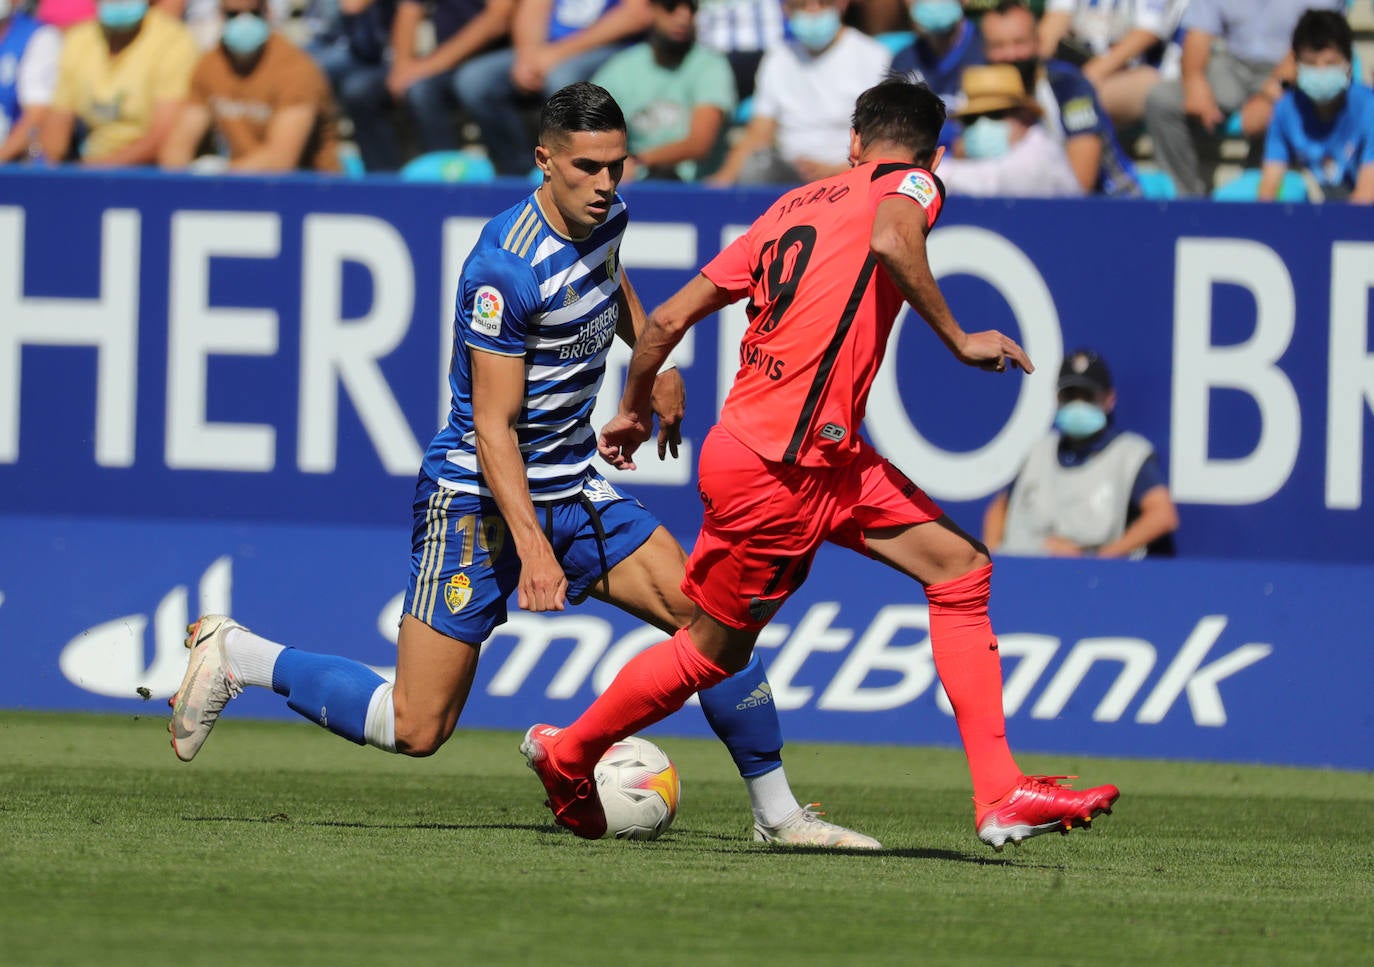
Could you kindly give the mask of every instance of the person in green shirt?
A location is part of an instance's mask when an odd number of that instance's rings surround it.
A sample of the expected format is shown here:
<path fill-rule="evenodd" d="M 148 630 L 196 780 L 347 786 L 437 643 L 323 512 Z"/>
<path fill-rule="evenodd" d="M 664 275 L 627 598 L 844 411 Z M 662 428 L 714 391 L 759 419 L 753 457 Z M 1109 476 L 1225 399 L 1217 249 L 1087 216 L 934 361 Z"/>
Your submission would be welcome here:
<path fill-rule="evenodd" d="M 608 90 L 620 105 L 627 120 L 630 155 L 625 180 L 648 177 L 692 181 L 713 171 L 723 156 L 724 136 L 737 104 L 736 86 L 728 60 L 722 54 L 695 43 L 696 0 L 652 0 L 653 18 L 649 38 L 612 57 L 595 75 L 592 81 Z"/>

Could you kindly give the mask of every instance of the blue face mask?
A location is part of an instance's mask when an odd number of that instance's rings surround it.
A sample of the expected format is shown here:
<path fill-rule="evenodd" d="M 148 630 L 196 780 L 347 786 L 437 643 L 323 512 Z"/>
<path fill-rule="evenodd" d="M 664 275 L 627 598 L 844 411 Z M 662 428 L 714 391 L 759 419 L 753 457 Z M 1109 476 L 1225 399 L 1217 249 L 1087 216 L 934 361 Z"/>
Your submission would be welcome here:
<path fill-rule="evenodd" d="M 934 34 L 942 34 L 951 31 L 964 18 L 963 9 L 959 0 L 920 0 L 910 5 L 910 15 L 917 27 L 924 32 Z"/>
<path fill-rule="evenodd" d="M 981 117 L 967 128 L 963 136 L 964 150 L 967 157 L 973 159 L 992 159 L 1004 157 L 1010 149 L 1010 122 L 1006 120 L 997 120 L 987 117 Z"/>
<path fill-rule="evenodd" d="M 799 11 L 788 15 L 788 24 L 795 39 L 810 51 L 820 51 L 827 47 L 839 32 L 841 25 L 840 15 L 837 9 L 830 8 L 815 12 Z"/>
<path fill-rule="evenodd" d="M 1101 431 L 1107 425 L 1107 415 L 1103 409 L 1092 403 L 1081 400 L 1074 400 L 1061 405 L 1055 416 L 1055 427 L 1064 435 L 1073 439 L 1086 439 Z"/>
<path fill-rule="evenodd" d="M 222 33 L 222 41 L 225 47 L 233 53 L 245 56 L 251 55 L 260 50 L 269 37 L 271 29 L 267 21 L 262 17 L 255 14 L 245 12 L 230 18 L 224 25 Z"/>
<path fill-rule="evenodd" d="M 1333 101 L 1347 90 L 1351 82 L 1350 69 L 1345 66 L 1336 65 L 1323 67 L 1299 65 L 1297 72 L 1297 87 L 1314 102 L 1321 104 Z"/>
<path fill-rule="evenodd" d="M 97 14 L 100 24 L 109 29 L 117 31 L 127 30 L 136 26 L 142 21 L 147 12 L 149 4 L 146 0 L 105 0 L 97 4 Z"/>

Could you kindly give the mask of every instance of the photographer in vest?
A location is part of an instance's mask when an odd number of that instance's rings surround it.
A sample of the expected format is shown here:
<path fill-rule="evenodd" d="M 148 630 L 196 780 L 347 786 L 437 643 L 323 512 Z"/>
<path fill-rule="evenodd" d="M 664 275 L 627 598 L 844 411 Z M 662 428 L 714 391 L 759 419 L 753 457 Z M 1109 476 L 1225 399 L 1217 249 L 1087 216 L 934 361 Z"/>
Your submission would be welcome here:
<path fill-rule="evenodd" d="M 985 515 L 983 539 L 989 549 L 1003 554 L 1071 557 L 1137 558 L 1174 555 L 1173 534 L 1178 528 L 1178 516 L 1152 444 L 1141 435 L 1116 428 L 1113 415 L 1117 399 L 1109 369 L 1098 353 L 1081 348 L 1065 358 L 1060 371 L 1055 429 L 1033 447 L 1009 489 L 995 496 Z"/>

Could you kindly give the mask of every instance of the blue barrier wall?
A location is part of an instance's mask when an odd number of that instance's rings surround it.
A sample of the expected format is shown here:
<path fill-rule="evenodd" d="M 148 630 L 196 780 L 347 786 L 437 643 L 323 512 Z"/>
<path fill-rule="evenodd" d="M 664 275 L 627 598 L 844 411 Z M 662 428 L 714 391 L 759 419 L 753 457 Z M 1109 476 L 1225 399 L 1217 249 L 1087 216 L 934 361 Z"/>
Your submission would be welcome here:
<path fill-rule="evenodd" d="M 137 709 L 136 687 L 165 698 L 185 667 L 179 629 L 198 611 L 230 608 L 263 634 L 387 666 L 408 551 L 410 495 L 420 451 L 440 419 L 456 271 L 483 221 L 527 192 L 527 185 L 441 187 L 289 178 L 232 180 L 0 173 L 0 338 L 0 645 L 14 667 L 0 686 L 0 707 Z M 1092 343 L 1114 364 L 1123 421 L 1158 443 L 1182 514 L 1181 561 L 1157 563 L 999 561 L 993 618 L 1002 637 L 1012 735 L 1018 748 L 1374 767 L 1369 654 L 1371 559 L 1369 415 L 1374 386 L 1369 327 L 1374 231 L 1366 214 L 1348 208 L 1098 202 L 954 202 L 931 240 L 933 265 L 962 324 L 1017 334 L 1041 369 L 1034 377 L 996 377 L 959 367 L 913 315 L 904 321 L 871 402 L 866 432 L 970 530 L 1053 414 L 1054 374 L 1063 350 Z M 900 579 L 837 552 L 825 554 L 763 643 L 790 737 L 951 744 L 956 736 L 932 677 L 921 594 Z M 490 646 L 465 723 L 509 728 L 573 716 L 631 653 L 656 637 L 617 613 L 593 605 L 555 617 L 519 614 Z M 646 304 L 665 298 L 772 200 L 773 194 L 634 186 L 626 192 L 635 219 L 622 256 Z M 741 313 L 699 325 L 681 355 L 689 389 L 688 444 L 701 439 L 734 370 Z M 688 543 L 699 519 L 690 459 L 620 477 Z M 282 714 L 267 696 L 247 696 L 241 714 Z M 613 367 L 600 414 L 608 414 L 621 374 Z M 704 732 L 690 710 L 669 727 Z"/>

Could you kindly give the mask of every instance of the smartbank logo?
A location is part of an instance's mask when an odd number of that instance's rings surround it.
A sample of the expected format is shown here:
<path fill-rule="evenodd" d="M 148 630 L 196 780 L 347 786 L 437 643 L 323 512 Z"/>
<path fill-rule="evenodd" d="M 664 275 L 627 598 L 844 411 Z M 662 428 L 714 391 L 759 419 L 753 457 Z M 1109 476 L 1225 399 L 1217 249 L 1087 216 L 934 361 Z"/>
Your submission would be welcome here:
<path fill-rule="evenodd" d="M 1004 709 L 1010 718 L 1025 711 L 1029 718 L 1050 720 L 1062 717 L 1090 674 L 1101 667 L 1116 670 L 1111 682 L 1092 709 L 1091 720 L 1106 723 L 1128 720 L 1147 725 L 1161 723 L 1182 700 L 1197 727 L 1221 727 L 1228 721 L 1221 684 L 1274 652 L 1272 644 L 1249 642 L 1219 647 L 1229 622 L 1225 614 L 1202 615 L 1150 687 L 1146 686 L 1172 644 L 1127 637 L 1086 637 L 1069 644 L 1055 636 L 1016 631 L 998 635 L 1004 670 Z M 822 600 L 811 605 L 795 625 L 771 624 L 760 637 L 772 691 L 761 699 L 786 710 L 810 707 L 827 712 L 879 713 L 907 706 L 932 691 L 937 709 L 953 715 L 947 698 L 939 685 L 931 651 L 927 608 L 913 604 L 880 607 L 864 629 L 837 626 L 841 604 Z M 587 685 L 600 694 L 628 660 L 663 637 L 658 630 L 645 626 L 617 638 L 613 623 L 588 612 L 546 615 L 514 612 L 483 650 L 492 675 L 484 690 L 491 698 L 518 698 L 540 688 L 547 699 L 574 699 Z M 128 698 L 144 687 L 156 698 L 172 695 L 185 669 L 184 628 L 200 612 L 231 612 L 232 561 L 227 555 L 212 563 L 200 578 L 198 608 L 191 612 L 187 586 L 175 586 L 158 602 L 151 620 L 153 643 L 151 664 L 144 659 L 149 615 L 133 614 L 106 621 L 74 637 L 62 650 L 58 665 L 69 682 L 93 694 Z M 378 611 L 378 634 L 394 644 L 401 600 L 398 593 Z M 827 681 L 802 684 L 819 676 L 806 665 L 813 656 L 844 652 L 844 659 Z M 551 676 L 543 681 L 534 674 L 548 656 L 562 656 Z M 394 677 L 394 668 L 373 666 L 386 677 Z"/>
<path fill-rule="evenodd" d="M 1092 721 L 1116 723 L 1128 715 L 1139 724 L 1159 724 L 1182 698 L 1195 726 L 1220 727 L 1228 720 L 1220 684 L 1273 653 L 1272 644 L 1243 643 L 1222 654 L 1213 654 L 1228 624 L 1227 615 L 1202 615 L 1151 688 L 1144 687 L 1160 662 L 1161 649 L 1143 638 L 1088 637 L 1067 645 L 1056 636 L 1016 632 L 998 635 L 1004 670 L 1004 707 L 1009 718 L 1027 708 L 1030 719 L 1060 718 L 1089 673 L 1100 665 L 1117 667 L 1116 677 L 1092 710 Z M 878 610 L 864 630 L 836 626 L 840 603 L 816 602 L 794 626 L 771 624 L 759 638 L 772 687 L 772 698 L 782 710 L 806 708 L 837 712 L 882 712 L 909 705 L 934 688 L 936 706 L 951 716 L 952 710 L 937 677 L 930 646 L 928 612 L 922 605 L 889 605 Z M 551 699 L 572 699 L 588 681 L 599 694 L 630 658 L 663 637 L 653 628 L 637 630 L 613 642 L 612 624 L 592 615 L 548 616 L 515 613 L 483 652 L 490 657 L 506 654 L 486 691 L 493 696 L 513 697 L 539 686 L 529 675 L 547 653 L 563 651 L 571 640 L 573 648 L 543 690 Z M 804 664 L 814 654 L 846 651 L 842 665 L 824 686 L 799 685 Z M 867 684 L 876 675 L 886 684 Z"/>

